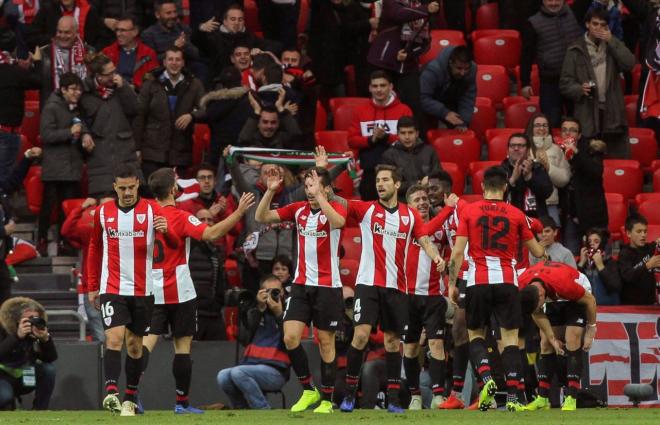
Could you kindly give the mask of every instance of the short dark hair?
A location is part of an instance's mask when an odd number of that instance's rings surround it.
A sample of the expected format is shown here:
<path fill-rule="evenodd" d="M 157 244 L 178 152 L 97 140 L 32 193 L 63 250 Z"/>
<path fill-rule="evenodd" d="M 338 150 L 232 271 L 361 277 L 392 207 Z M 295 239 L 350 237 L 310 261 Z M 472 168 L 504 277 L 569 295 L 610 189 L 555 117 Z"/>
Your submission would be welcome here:
<path fill-rule="evenodd" d="M 177 5 L 176 0 L 155 0 L 154 5 L 154 9 L 157 10 L 162 6 L 166 4 L 173 4 Z M 178 5 L 177 8 L 178 10 Z"/>
<path fill-rule="evenodd" d="M 585 23 L 589 22 L 594 18 L 605 22 L 609 24 L 609 15 L 607 11 L 604 7 L 592 7 L 585 16 L 584 21 Z"/>
<path fill-rule="evenodd" d="M 397 182 L 401 182 L 402 178 L 401 174 L 399 170 L 396 166 L 387 164 L 378 164 L 375 168 L 375 173 L 376 177 L 381 171 L 390 171 L 393 179 L 395 183 Z"/>
<path fill-rule="evenodd" d="M 453 180 L 451 176 L 448 172 L 443 169 L 439 169 L 429 175 L 429 180 L 433 179 L 437 179 L 441 182 L 448 183 L 450 189 L 453 185 Z"/>
<path fill-rule="evenodd" d="M 320 180 L 321 186 L 326 187 L 331 186 L 332 182 L 330 175 L 328 170 L 322 167 L 310 167 L 304 174 L 304 180 L 312 176 L 312 171 L 316 171 L 317 174 Z"/>
<path fill-rule="evenodd" d="M 302 55 L 302 54 L 300 50 L 295 47 L 289 47 L 282 50 L 282 54 L 280 56 L 285 52 L 293 52 L 298 53 L 301 57 Z"/>
<path fill-rule="evenodd" d="M 455 46 L 449 56 L 449 62 L 471 63 L 473 58 L 471 50 L 466 46 Z"/>
<path fill-rule="evenodd" d="M 214 80 L 220 84 L 222 88 L 226 89 L 233 88 L 241 86 L 241 74 L 239 70 L 234 66 L 227 66 L 222 69 L 219 76 Z"/>
<path fill-rule="evenodd" d="M 558 225 L 552 217 L 546 215 L 539 218 L 539 220 L 544 228 L 551 228 L 552 230 L 556 230 L 558 229 Z"/>
<path fill-rule="evenodd" d="M 485 190 L 497 190 L 495 191 L 503 190 L 506 188 L 508 177 L 506 170 L 501 166 L 494 166 L 487 169 L 484 174 L 484 178 L 483 182 Z"/>
<path fill-rule="evenodd" d="M 598 227 L 592 227 L 587 230 L 584 235 L 587 239 L 591 234 L 596 234 L 600 237 L 601 241 L 600 245 L 601 247 L 605 247 L 606 246 L 610 236 L 609 232 L 607 229 Z"/>
<path fill-rule="evenodd" d="M 278 110 L 273 106 L 267 105 L 265 106 L 263 106 L 261 110 L 261 114 L 260 115 L 264 113 L 265 112 L 270 113 L 274 113 L 278 115 L 278 119 L 279 118 L 279 114 Z"/>
<path fill-rule="evenodd" d="M 403 116 L 401 117 L 400 117 L 397 123 L 397 132 L 402 128 L 413 128 L 418 131 L 418 128 L 415 121 L 413 117 L 409 116 Z"/>
<path fill-rule="evenodd" d="M 136 18 L 132 15 L 124 15 L 117 19 L 118 22 L 125 21 L 130 21 L 132 26 L 139 30 L 139 26 Z"/>
<path fill-rule="evenodd" d="M 581 122 L 576 118 L 572 116 L 565 116 L 561 118 L 560 127 L 566 122 L 572 122 L 577 124 L 579 132 L 582 133 L 582 129 Z"/>
<path fill-rule="evenodd" d="M 272 262 L 274 266 L 277 262 L 288 268 L 289 272 L 293 272 L 292 266 L 292 261 L 289 256 L 281 254 L 275 257 Z"/>
<path fill-rule="evenodd" d="M 274 59 L 268 54 L 262 53 L 256 55 L 252 57 L 252 70 L 262 70 L 275 63 Z"/>
<path fill-rule="evenodd" d="M 115 167 L 114 172 L 114 179 L 123 178 L 128 178 L 132 177 L 139 178 L 139 173 L 137 168 L 134 164 L 130 163 L 121 163 Z"/>
<path fill-rule="evenodd" d="M 282 83 L 283 77 L 283 70 L 281 66 L 276 63 L 269 64 L 264 70 L 264 77 L 266 81 L 266 84 L 277 84 Z"/>
<path fill-rule="evenodd" d="M 408 202 L 409 204 L 410 198 L 415 192 L 422 191 L 426 192 L 428 196 L 428 186 L 420 184 L 421 183 L 416 183 L 412 185 L 411 185 L 406 192 L 405 199 L 406 197 L 406 202 Z"/>
<path fill-rule="evenodd" d="M 390 84 L 393 81 L 391 75 L 385 71 L 381 70 L 374 70 L 370 75 L 370 82 L 376 79 L 380 79 L 381 78 L 387 80 Z"/>
<path fill-rule="evenodd" d="M 66 88 L 72 85 L 76 85 L 82 88 L 83 84 L 83 83 L 80 77 L 74 73 L 70 72 L 65 72 L 60 78 L 60 88 Z"/>
<path fill-rule="evenodd" d="M 85 57 L 85 63 L 94 75 L 102 73 L 104 68 L 107 64 L 112 63 L 112 60 L 102 52 L 95 52 L 93 53 L 88 53 Z"/>
<path fill-rule="evenodd" d="M 181 54 L 185 61 L 185 56 L 184 51 L 180 48 L 174 45 L 172 45 L 165 50 L 163 58 L 165 58 L 166 57 L 168 52 L 177 53 L 181 53 Z"/>
<path fill-rule="evenodd" d="M 537 286 L 530 284 L 538 280 L 535 279 L 521 291 L 520 294 L 521 311 L 524 316 L 528 316 L 532 314 L 536 309 L 538 305 L 539 301 L 539 291 Z"/>
<path fill-rule="evenodd" d="M 200 171 L 210 171 L 215 177 L 216 175 L 216 167 L 215 167 L 209 163 L 201 163 L 200 165 L 196 167 L 195 173 L 195 177 L 199 172 Z"/>
<path fill-rule="evenodd" d="M 264 275 L 260 280 L 259 286 L 261 287 L 259 288 L 263 287 L 264 284 L 269 281 L 275 281 L 279 283 L 281 283 L 281 282 L 278 277 L 271 273 Z"/>
<path fill-rule="evenodd" d="M 641 224 L 647 226 L 648 226 L 648 220 L 643 216 L 639 214 L 630 214 L 632 215 L 628 216 L 625 222 L 625 230 L 628 231 L 632 231 L 633 227 L 637 224 Z"/>
<path fill-rule="evenodd" d="M 176 176 L 174 170 L 171 168 L 164 167 L 153 172 L 148 178 L 148 184 L 151 191 L 156 198 L 161 200 L 166 198 L 176 183 Z"/>
<path fill-rule="evenodd" d="M 241 5 L 237 3 L 232 3 L 234 4 L 229 5 L 223 14 L 222 18 L 223 20 L 227 18 L 228 12 L 231 10 L 239 10 L 242 12 L 244 12 L 244 10 L 242 6 Z"/>
<path fill-rule="evenodd" d="M 531 141 L 529 137 L 524 133 L 515 133 L 511 134 L 508 140 L 507 145 L 508 147 L 510 144 L 512 139 L 517 138 L 521 138 L 525 140 L 526 146 L 529 149 L 531 146 Z"/>

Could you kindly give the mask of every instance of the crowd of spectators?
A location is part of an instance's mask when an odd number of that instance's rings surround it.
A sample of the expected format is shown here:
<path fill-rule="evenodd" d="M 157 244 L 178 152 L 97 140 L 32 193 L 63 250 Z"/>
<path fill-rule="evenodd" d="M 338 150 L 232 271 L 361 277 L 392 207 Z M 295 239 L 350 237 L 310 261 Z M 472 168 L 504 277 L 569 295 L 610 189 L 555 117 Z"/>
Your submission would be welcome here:
<path fill-rule="evenodd" d="M 49 242 L 81 249 L 83 265 L 94 207 L 113 196 L 113 168 L 120 164 L 139 164 L 141 182 L 160 167 L 175 167 L 179 177 L 198 180 L 198 197 L 178 204 L 205 223 L 216 223 L 235 211 L 237 193 L 254 192 L 257 203 L 265 194 L 269 175 L 283 178 L 270 207 L 274 209 L 305 198 L 300 164 L 290 167 L 241 158 L 233 148 L 263 148 L 314 151 L 315 166 L 329 168 L 332 181 L 349 175 L 353 184 L 335 194 L 346 199 L 376 200 L 375 167 L 382 163 L 396 165 L 404 176 L 398 199 L 403 203 L 407 189 L 418 182 L 428 186 L 432 216 L 442 208 L 446 194 L 463 191 L 444 164 L 443 152 L 433 146 L 426 130 L 446 129 L 459 137 L 470 132 L 477 113 L 478 67 L 471 46 L 449 46 L 429 61 L 421 59 L 434 42 L 433 29 L 454 29 L 469 35 L 466 8 L 474 13 L 486 1 L 350 0 L 257 0 L 259 28 L 248 25 L 247 2 L 193 0 L 187 10 L 176 0 L 137 1 L 133 0 L 0 0 L 0 256 L 7 256 L 16 219 L 8 196 L 19 188 L 31 163 L 39 164 L 43 191 L 36 243 L 41 255 L 48 255 Z M 642 64 L 640 90 L 655 84 L 660 13 L 656 0 L 500 0 L 500 27 L 517 30 L 522 42 L 518 89 L 525 100 L 537 101 L 541 112 L 530 115 L 526 128 L 509 135 L 502 165 L 509 175 L 507 201 L 544 224 L 539 238 L 553 259 L 578 268 L 589 277 L 598 305 L 647 305 L 657 303 L 660 242 L 648 239 L 649 220 L 631 209 L 614 251 L 604 183 L 605 160 L 631 158 L 625 94 L 634 90 L 632 74 L 636 61 Z M 240 325 L 247 352 L 241 365 L 219 372 L 218 383 L 236 407 L 267 407 L 267 400 L 253 389 L 278 390 L 288 378 L 288 362 L 263 363 L 249 353 L 261 344 L 283 352 L 281 340 L 273 340 L 283 308 L 268 297 L 268 290 L 291 287 L 296 236 L 292 223 L 259 224 L 253 207 L 239 226 L 218 242 L 192 242 L 189 264 L 199 297 L 197 339 L 232 339 Z M 337 127 L 340 116 L 319 114 L 338 110 L 332 100 L 350 95 L 363 97 L 353 101 L 343 148 L 353 158 L 348 167 L 330 164 L 325 149 L 316 146 L 314 131 Z M 374 407 L 384 371 L 382 333 L 370 339 L 369 357 L 363 371 L 364 406 Z M 257 302 L 237 323 L 224 323 L 225 289 L 238 285 L 255 293 Z M 21 127 L 29 90 L 38 91 L 40 122 L 38 139 L 21 144 Z M 642 113 L 655 105 L 640 103 L 636 115 L 637 126 L 660 130 L 656 116 Z M 202 162 L 195 158 L 196 128 L 209 128 Z M 102 340 L 100 317 L 91 305 L 85 306 L 94 338 Z M 10 298 L 7 265 L 1 261 L 0 301 Z M 66 217 L 59 207 L 64 200 L 86 199 Z M 337 333 L 339 366 L 341 372 L 341 341 L 351 341 L 347 331 Z M 346 312 L 350 325 L 352 295 L 345 291 Z M 532 68 L 538 69 L 538 90 L 534 89 Z M 58 211 L 53 233 L 53 210 Z M 228 265 L 236 267 L 230 279 Z"/>

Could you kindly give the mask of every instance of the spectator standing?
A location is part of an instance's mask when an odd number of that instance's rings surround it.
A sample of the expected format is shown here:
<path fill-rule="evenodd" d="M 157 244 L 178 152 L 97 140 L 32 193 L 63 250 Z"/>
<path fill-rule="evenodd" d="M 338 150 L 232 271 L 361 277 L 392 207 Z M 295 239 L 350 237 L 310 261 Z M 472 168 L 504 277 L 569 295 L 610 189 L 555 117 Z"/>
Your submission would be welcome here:
<path fill-rule="evenodd" d="M 296 47 L 297 41 L 297 27 L 300 11 L 300 0 L 257 0 L 259 20 L 266 39 L 274 40 L 279 42 L 286 48 Z"/>
<path fill-rule="evenodd" d="M 429 21 L 430 16 L 438 12 L 440 8 L 439 3 L 435 1 L 425 4 L 417 0 L 383 0 L 381 14 L 379 20 L 378 33 L 372 43 L 367 60 L 374 67 L 386 70 L 393 75 L 394 85 L 403 102 L 410 106 L 419 125 L 422 124 L 422 109 L 420 100 L 419 69 L 419 56 L 426 52 L 430 46 Z"/>
<path fill-rule="evenodd" d="M 539 219 L 543 227 L 542 232 L 538 236 L 540 245 L 545 248 L 546 251 L 552 261 L 565 264 L 577 269 L 577 265 L 572 253 L 559 242 L 557 241 L 558 231 L 558 226 L 552 217 L 544 216 Z M 536 257 L 529 253 L 529 265 L 532 266 L 544 260 Z"/>
<path fill-rule="evenodd" d="M 143 42 L 153 49 L 157 53 L 159 61 L 163 61 L 166 50 L 172 46 L 176 46 L 184 52 L 186 60 L 190 63 L 198 60 L 200 56 L 198 48 L 191 43 L 191 29 L 179 21 L 176 0 L 157 0 L 155 7 L 155 15 L 158 21 L 144 30 L 141 35 Z"/>
<path fill-rule="evenodd" d="M 398 191 L 399 199 L 407 199 L 406 195 L 409 187 L 417 183 L 441 170 L 440 162 L 434 149 L 429 145 L 424 143 L 419 137 L 419 132 L 414 120 L 411 116 L 402 116 L 397 123 L 397 129 L 398 141 L 393 144 L 383 153 L 382 162 L 396 166 L 400 171 L 402 178 L 401 185 Z"/>
<path fill-rule="evenodd" d="M 432 117 L 434 122 L 438 120 L 449 128 L 457 128 L 462 131 L 467 130 L 473 115 L 477 92 L 476 85 L 476 76 L 477 66 L 472 60 L 472 55 L 469 49 L 463 46 L 445 48 L 437 57 L 427 64 L 422 72 L 420 81 L 421 103 L 424 112 Z"/>
<path fill-rule="evenodd" d="M 625 231 L 631 242 L 620 250 L 618 261 L 622 280 L 621 305 L 650 305 L 657 303 L 656 290 L 656 279 L 655 274 L 660 272 L 660 240 L 647 243 L 648 222 L 642 215 L 628 217 L 625 224 Z"/>
<path fill-rule="evenodd" d="M 229 396 L 233 409 L 269 409 L 270 406 L 264 392 L 280 391 L 287 381 L 289 376 L 289 359 L 283 341 L 282 319 L 283 311 L 282 299 L 270 296 L 275 289 L 282 294 L 282 285 L 278 278 L 273 275 L 267 275 L 261 280 L 256 299 L 256 306 L 250 308 L 240 317 L 241 335 L 241 343 L 246 345 L 241 364 L 220 371 L 217 376 L 218 386 Z"/>
<path fill-rule="evenodd" d="M 110 45 L 114 41 L 118 26 L 120 21 L 129 16 L 133 25 L 137 25 L 139 19 L 142 15 L 141 5 L 139 3 L 140 0 L 97 0 L 98 14 L 103 27 L 99 30 L 100 34 L 99 41 L 99 48 Z"/>
<path fill-rule="evenodd" d="M 351 148 L 359 150 L 360 165 L 363 171 L 363 175 L 360 184 L 360 195 L 363 200 L 374 200 L 378 198 L 375 188 L 375 167 L 381 162 L 383 154 L 396 139 L 398 120 L 403 116 L 409 116 L 413 114 L 410 108 L 401 102 L 393 89 L 392 79 L 386 72 L 378 70 L 371 73 L 369 89 L 371 96 L 371 102 L 367 105 L 354 110 L 351 124 L 348 130 L 349 144 Z"/>
<path fill-rule="evenodd" d="M 92 152 L 94 148 L 94 141 L 90 134 L 89 129 L 83 124 L 79 102 L 82 92 L 83 84 L 81 79 L 73 73 L 64 73 L 60 80 L 60 88 L 49 97 L 41 114 L 40 121 L 40 132 L 43 145 L 43 154 L 41 179 L 43 183 L 43 200 L 39 216 L 38 229 L 38 248 L 42 255 L 47 254 L 46 248 L 52 210 L 58 211 L 58 223 L 62 224 L 65 220 L 60 206 L 61 202 L 67 199 L 80 197 L 81 190 L 80 183 L 82 175 L 83 159 L 84 154 Z"/>
<path fill-rule="evenodd" d="M 184 54 L 180 48 L 173 46 L 165 51 L 162 68 L 149 73 L 138 97 L 138 112 L 133 123 L 134 134 L 138 156 L 141 160 L 142 170 L 145 178 L 158 169 L 164 167 L 178 167 L 181 175 L 185 174 L 186 169 L 192 165 L 192 154 L 194 121 L 204 90 L 202 82 L 191 74 L 185 67 Z"/>
<path fill-rule="evenodd" d="M 609 155 L 615 158 L 627 158 L 630 154 L 630 147 L 628 141 L 624 99 L 619 76 L 620 72 L 630 72 L 634 66 L 635 58 L 622 42 L 612 35 L 607 25 L 609 15 L 602 9 L 593 9 L 584 17 L 587 30 L 584 36 L 569 46 L 565 58 L 561 74 L 560 89 L 562 94 L 575 103 L 574 116 L 580 120 L 583 135 L 589 138 L 600 137 L 607 145 Z"/>
<path fill-rule="evenodd" d="M 30 0 L 18 0 L 16 1 L 4 1 L 4 4 L 0 4 L 0 15 L 3 15 L 8 25 L 3 31 L 8 31 L 13 32 L 15 36 L 16 52 L 17 57 L 24 59 L 28 57 L 29 51 L 28 42 L 27 38 L 30 33 L 32 25 L 41 6 L 40 1 Z"/>
<path fill-rule="evenodd" d="M 296 138 L 300 136 L 301 132 L 297 122 L 293 116 L 290 102 L 284 102 L 286 93 L 282 87 L 278 93 L 278 98 L 274 106 L 262 107 L 260 102 L 249 92 L 248 98 L 254 112 L 245 122 L 239 136 L 238 145 L 246 147 L 289 148 L 293 147 Z"/>
<path fill-rule="evenodd" d="M 15 398 L 35 391 L 35 397 L 33 405 L 33 410 L 48 410 L 50 399 L 55 386 L 55 367 L 54 363 L 58 356 L 55 345 L 47 327 L 47 316 L 44 307 L 34 300 L 22 297 L 15 297 L 4 302 L 0 308 L 0 408 L 4 409 L 14 407 Z"/>
<path fill-rule="evenodd" d="M 546 200 L 548 215 L 554 219 L 555 223 L 560 223 L 559 204 L 559 191 L 568 185 L 571 176 L 570 165 L 560 147 L 554 143 L 550 130 L 550 124 L 548 118 L 542 114 L 533 115 L 528 123 L 526 131 L 527 136 L 532 140 L 532 157 L 544 167 L 548 174 L 553 185 L 553 192 Z"/>
<path fill-rule="evenodd" d="M 102 29 L 102 23 L 97 10 L 94 5 L 86 0 L 54 0 L 50 2 L 43 3 L 32 24 L 28 38 L 30 50 L 50 43 L 52 37 L 57 35 L 57 28 L 61 17 L 70 16 L 75 22 L 75 30 L 79 38 L 85 43 L 91 46 L 98 47 L 105 47 L 97 45 L 100 40 Z"/>
<path fill-rule="evenodd" d="M 84 81 L 84 92 L 80 100 L 80 104 L 85 112 L 86 116 L 86 122 L 94 141 L 94 147 L 87 161 L 89 181 L 88 192 L 92 195 L 113 191 L 114 169 L 121 164 L 130 164 L 137 167 L 138 157 L 136 153 L 135 142 L 131 125 L 131 119 L 137 112 L 137 96 L 133 90 L 116 71 L 116 67 L 108 57 L 103 53 L 88 55 L 88 63 L 92 75 Z"/>
<path fill-rule="evenodd" d="M 114 31 L 116 35 L 116 41 L 103 49 L 103 53 L 110 58 L 117 68 L 117 72 L 138 91 L 142 85 L 145 74 L 159 66 L 155 51 L 144 43 L 138 36 L 139 32 L 139 28 L 134 17 L 119 17 L 114 25 Z"/>
<path fill-rule="evenodd" d="M 620 294 L 622 287 L 621 277 L 619 273 L 618 263 L 608 254 L 607 239 L 607 230 L 592 228 L 586 232 L 586 242 L 580 251 L 580 256 L 578 264 L 579 270 L 587 276 L 591 284 L 592 289 L 598 305 L 620 305 Z"/>
<path fill-rule="evenodd" d="M 508 157 L 502 161 L 501 166 L 506 170 L 508 178 L 507 197 L 510 203 L 530 217 L 541 217 L 547 215 L 546 199 L 552 194 L 553 186 L 547 171 L 539 162 L 535 162 L 530 156 L 531 142 L 525 133 L 517 133 L 510 136 L 508 143 Z"/>
<path fill-rule="evenodd" d="M 553 128 L 558 126 L 565 100 L 559 90 L 559 81 L 563 62 L 568 46 L 581 36 L 582 30 L 571 8 L 565 4 L 565 0 L 543 0 L 540 10 L 525 22 L 522 33 L 522 40 L 523 44 L 521 57 L 520 72 L 522 95 L 528 99 L 534 95 L 538 95 L 541 111 L 547 116 L 550 123 Z M 540 93 L 534 93 L 531 84 L 531 72 L 533 63 L 537 64 L 539 69 Z"/>

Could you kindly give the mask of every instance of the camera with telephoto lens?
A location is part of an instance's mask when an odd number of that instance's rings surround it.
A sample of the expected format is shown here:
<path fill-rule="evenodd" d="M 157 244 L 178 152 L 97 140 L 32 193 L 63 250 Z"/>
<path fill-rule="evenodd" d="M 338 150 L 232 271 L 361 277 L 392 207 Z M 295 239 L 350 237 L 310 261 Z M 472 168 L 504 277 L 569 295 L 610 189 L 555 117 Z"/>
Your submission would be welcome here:
<path fill-rule="evenodd" d="M 45 330 L 47 325 L 45 320 L 41 317 L 35 316 L 29 318 L 29 321 L 32 326 L 40 330 Z"/>
<path fill-rule="evenodd" d="M 225 291 L 225 306 L 230 307 L 235 307 L 248 308 L 256 304 L 256 299 L 254 294 L 250 291 L 245 289 L 237 288 L 233 288 Z"/>
<path fill-rule="evenodd" d="M 281 294 L 281 290 L 278 288 L 271 288 L 267 290 L 267 291 L 273 301 L 280 301 Z"/>

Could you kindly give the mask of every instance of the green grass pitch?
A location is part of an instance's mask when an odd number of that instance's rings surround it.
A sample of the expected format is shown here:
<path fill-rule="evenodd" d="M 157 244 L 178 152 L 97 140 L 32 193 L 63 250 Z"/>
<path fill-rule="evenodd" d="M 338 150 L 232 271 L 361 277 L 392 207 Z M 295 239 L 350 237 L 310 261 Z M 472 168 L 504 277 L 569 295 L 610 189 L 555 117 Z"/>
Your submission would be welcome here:
<path fill-rule="evenodd" d="M 393 415 L 383 411 L 371 410 L 357 410 L 349 415 L 337 411 L 330 415 L 315 414 L 310 411 L 300 414 L 294 414 L 283 410 L 261 411 L 209 411 L 202 415 L 176 415 L 168 411 L 149 411 L 143 416 L 128 418 L 113 416 L 108 412 L 96 411 L 0 412 L 0 424 L 32 424 L 70 425 L 123 424 L 127 423 L 163 425 L 172 424 L 220 424 L 225 425 L 244 424 L 267 425 L 316 425 L 335 424 L 362 425 L 370 424 L 387 425 L 391 424 L 404 425 L 428 424 L 443 425 L 515 425 L 519 424 L 542 425 L 660 425 L 660 409 L 586 409 L 573 412 L 563 412 L 556 409 L 550 411 L 513 413 L 501 411 L 478 412 L 472 411 L 428 411 L 408 412 L 401 415 Z"/>

